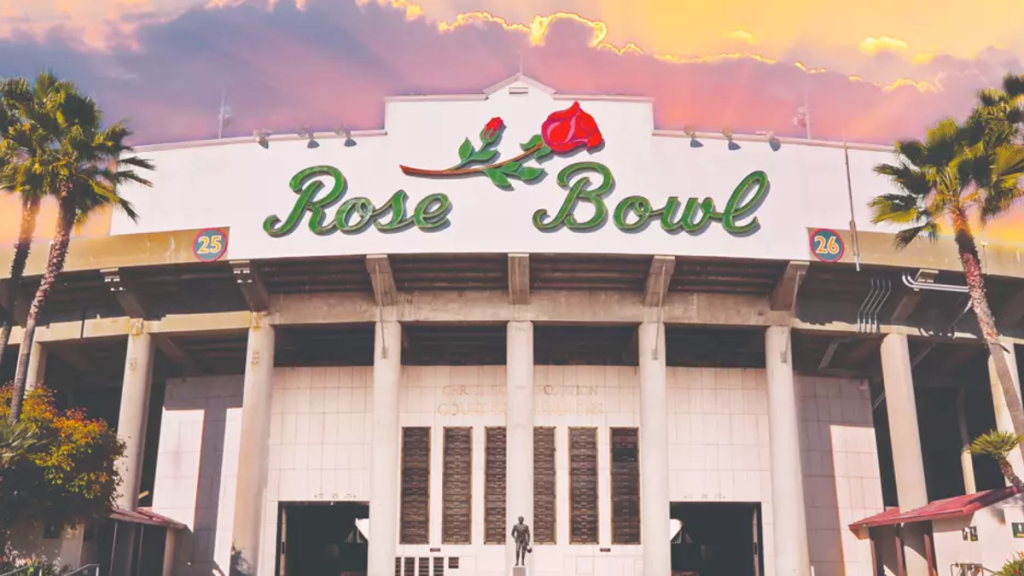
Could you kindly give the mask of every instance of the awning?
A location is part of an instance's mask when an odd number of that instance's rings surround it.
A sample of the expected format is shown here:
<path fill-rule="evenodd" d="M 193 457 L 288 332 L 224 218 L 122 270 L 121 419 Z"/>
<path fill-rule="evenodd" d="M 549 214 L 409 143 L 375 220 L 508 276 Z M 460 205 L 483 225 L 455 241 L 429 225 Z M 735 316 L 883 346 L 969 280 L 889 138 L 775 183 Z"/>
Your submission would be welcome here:
<path fill-rule="evenodd" d="M 133 511 L 116 508 L 111 513 L 109 518 L 113 520 L 146 525 L 163 527 L 171 529 L 185 529 L 185 525 L 176 521 L 155 513 L 148 509 L 142 508 Z"/>
<path fill-rule="evenodd" d="M 934 501 L 922 507 L 905 512 L 901 512 L 898 508 L 890 508 L 882 512 L 849 525 L 850 529 L 855 532 L 862 528 L 868 528 L 901 524 L 930 521 L 967 515 L 1016 495 L 1018 491 L 1013 487 L 1008 487 L 986 491 Z"/>

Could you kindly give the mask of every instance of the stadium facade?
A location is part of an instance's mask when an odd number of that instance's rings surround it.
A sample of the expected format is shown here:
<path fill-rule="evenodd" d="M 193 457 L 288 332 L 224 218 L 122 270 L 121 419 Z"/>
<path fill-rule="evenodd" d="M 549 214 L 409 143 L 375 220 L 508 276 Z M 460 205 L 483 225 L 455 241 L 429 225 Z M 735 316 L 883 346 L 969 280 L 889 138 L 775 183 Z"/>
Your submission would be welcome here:
<path fill-rule="evenodd" d="M 899 519 L 863 523 L 893 505 L 907 513 L 939 498 L 1004 486 L 999 475 L 959 454 L 965 437 L 988 426 L 1009 429 L 1008 414 L 968 311 L 955 247 L 947 240 L 894 251 L 891 229 L 871 224 L 869 199 L 893 189 L 872 167 L 893 158 L 890 148 L 754 136 L 684 133 L 654 130 L 654 102 L 642 98 L 563 95 L 518 75 L 479 94 L 389 98 L 382 131 L 257 137 L 146 147 L 138 152 L 156 163 L 152 189 L 125 190 L 142 218 L 113 217 L 107 237 L 74 239 L 66 272 L 35 346 L 30 379 L 58 390 L 66 402 L 109 417 L 128 446 L 114 530 L 65 528 L 59 537 L 25 536 L 69 563 L 97 562 L 123 575 L 159 571 L 181 576 L 237 571 L 256 575 L 491 576 L 510 574 L 515 557 L 509 530 L 521 515 L 532 531 L 529 574 L 810 576 L 929 573 L 934 554 L 931 530 Z M 985 279 L 1011 354 L 1024 342 L 1024 271 L 1019 246 L 985 245 Z M 45 251 L 35 250 L 28 272 L 40 275 Z"/>

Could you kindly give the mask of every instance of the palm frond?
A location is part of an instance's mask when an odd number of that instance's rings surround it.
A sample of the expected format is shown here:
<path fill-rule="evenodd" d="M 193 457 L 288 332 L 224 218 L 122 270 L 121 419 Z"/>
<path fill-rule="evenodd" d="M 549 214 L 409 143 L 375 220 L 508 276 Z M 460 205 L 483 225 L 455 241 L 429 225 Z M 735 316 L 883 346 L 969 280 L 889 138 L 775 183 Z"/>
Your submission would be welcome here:
<path fill-rule="evenodd" d="M 876 166 L 874 170 L 877 174 L 889 177 L 892 182 L 907 193 L 920 197 L 925 197 L 932 193 L 933 186 L 927 174 L 923 171 L 907 163 L 903 162 L 898 164 L 881 164 Z"/>
<path fill-rule="evenodd" d="M 51 73 L 42 73 L 31 83 L 24 81 L 0 81 L 0 103 L 12 102 L 9 106 L 18 114 L 19 123 L 7 130 L 0 146 L 0 187 L 19 193 L 25 198 L 38 198 L 70 191 L 75 220 L 80 221 L 88 217 L 89 213 L 106 206 L 121 210 L 134 219 L 138 217 L 133 205 L 119 195 L 119 188 L 128 182 L 148 187 L 152 185 L 140 172 L 153 169 L 153 163 L 132 154 L 133 149 L 127 142 L 132 132 L 121 122 L 105 127 L 101 126 L 102 114 L 95 100 L 80 92 L 74 84 L 60 79 Z M 110 169 L 119 165 L 122 169 Z"/>
<path fill-rule="evenodd" d="M 957 155 L 962 141 L 962 134 L 961 127 L 954 119 L 944 119 L 929 130 L 924 144 L 925 156 L 921 162 L 913 162 L 919 166 L 943 166 L 952 162 Z"/>
<path fill-rule="evenodd" d="M 898 249 L 904 249 L 921 236 L 931 241 L 935 241 L 938 236 L 938 224 L 932 220 L 922 225 L 908 228 L 897 232 L 894 236 L 894 246 Z"/>
<path fill-rule="evenodd" d="M 977 437 L 970 445 L 970 452 L 975 455 L 984 455 L 999 459 L 1004 459 L 1024 441 L 1024 436 L 1017 435 L 1012 432 L 993 430 Z"/>
<path fill-rule="evenodd" d="M 155 166 L 153 162 L 147 159 L 132 156 L 119 159 L 118 164 L 152 171 L 155 170 Z"/>
<path fill-rule="evenodd" d="M 920 222 L 922 215 L 919 198 L 909 194 L 890 193 L 878 196 L 870 201 L 869 206 L 873 212 L 872 224 L 877 224 L 885 222 L 900 224 L 915 224 Z"/>
<path fill-rule="evenodd" d="M 1009 73 L 1003 78 L 1003 90 L 1012 100 L 1024 96 L 1024 75 L 1020 75 Z"/>
<path fill-rule="evenodd" d="M 983 106 L 989 107 L 992 106 L 996 106 L 1000 104 L 1004 95 L 1002 91 L 992 88 L 985 88 L 978 92 L 978 97 Z"/>
<path fill-rule="evenodd" d="M 981 215 L 984 223 L 1008 211 L 1013 205 L 1024 197 L 1024 190 L 1021 186 L 1024 175 L 1024 147 L 1018 146 L 1005 146 L 996 150 L 993 156 L 991 168 L 988 178 L 987 194 L 982 209 Z"/>

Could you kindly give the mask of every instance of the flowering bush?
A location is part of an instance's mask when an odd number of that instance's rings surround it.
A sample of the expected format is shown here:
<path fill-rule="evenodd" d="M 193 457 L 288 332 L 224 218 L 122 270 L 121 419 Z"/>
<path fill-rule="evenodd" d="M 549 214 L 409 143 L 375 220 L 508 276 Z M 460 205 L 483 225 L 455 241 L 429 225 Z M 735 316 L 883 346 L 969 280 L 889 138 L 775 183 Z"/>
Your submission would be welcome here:
<path fill-rule="evenodd" d="M 1007 562 L 998 573 L 999 576 L 1024 576 L 1024 553 L 1018 552 L 1015 557 Z"/>
<path fill-rule="evenodd" d="M 104 420 L 89 419 L 82 410 L 61 411 L 55 406 L 53 391 L 39 385 L 25 396 L 23 413 L 19 422 L 37 441 L 18 458 L 11 460 L 0 472 L 0 529 L 8 529 L 24 520 L 62 524 L 76 524 L 106 517 L 111 510 L 120 482 L 114 463 L 124 452 L 124 446 Z M 0 418 L 7 420 L 10 410 L 11 386 L 0 388 Z"/>

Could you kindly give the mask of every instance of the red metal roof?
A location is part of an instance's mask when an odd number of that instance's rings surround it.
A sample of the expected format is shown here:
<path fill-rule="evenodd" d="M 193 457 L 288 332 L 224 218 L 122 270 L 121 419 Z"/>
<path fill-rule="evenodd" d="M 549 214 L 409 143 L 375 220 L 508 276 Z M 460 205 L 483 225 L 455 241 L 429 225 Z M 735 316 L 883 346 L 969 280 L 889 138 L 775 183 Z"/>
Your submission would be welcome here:
<path fill-rule="evenodd" d="M 167 518 L 155 513 L 148 509 L 142 508 L 132 511 L 116 508 L 110 513 L 110 519 L 120 521 L 164 527 L 172 529 L 184 529 L 186 526 L 174 520 Z"/>
<path fill-rule="evenodd" d="M 889 508 L 882 512 L 849 525 L 850 530 L 856 531 L 861 528 L 867 528 L 917 522 L 922 522 L 967 515 L 1011 497 L 1018 493 L 1014 486 L 999 489 L 991 490 L 934 501 L 922 507 L 905 512 L 901 512 L 898 508 Z"/>

